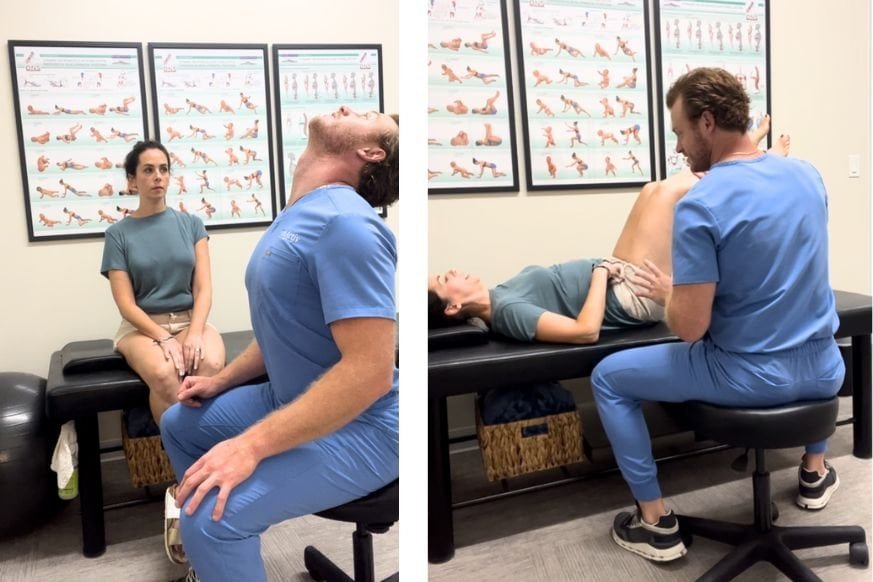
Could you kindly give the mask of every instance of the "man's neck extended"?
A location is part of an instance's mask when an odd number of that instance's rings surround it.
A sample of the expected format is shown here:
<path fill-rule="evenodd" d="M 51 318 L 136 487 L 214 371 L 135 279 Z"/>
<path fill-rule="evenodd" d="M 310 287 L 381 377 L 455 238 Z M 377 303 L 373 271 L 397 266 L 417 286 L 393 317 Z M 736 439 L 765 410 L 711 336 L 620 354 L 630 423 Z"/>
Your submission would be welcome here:
<path fill-rule="evenodd" d="M 354 165 L 349 163 L 341 157 L 315 154 L 311 152 L 304 152 L 301 156 L 294 172 L 291 193 L 288 203 L 289 206 L 310 192 L 324 186 L 335 184 L 345 184 L 356 188 L 360 171 L 360 165 Z"/>

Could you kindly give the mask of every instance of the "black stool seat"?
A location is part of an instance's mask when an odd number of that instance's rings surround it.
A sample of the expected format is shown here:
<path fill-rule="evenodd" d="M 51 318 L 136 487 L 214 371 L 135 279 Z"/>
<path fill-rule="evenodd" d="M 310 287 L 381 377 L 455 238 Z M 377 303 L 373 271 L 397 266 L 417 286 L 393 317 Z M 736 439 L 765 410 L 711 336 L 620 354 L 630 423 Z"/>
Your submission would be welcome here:
<path fill-rule="evenodd" d="M 390 524 L 398 520 L 399 507 L 398 503 L 399 485 L 399 480 L 396 480 L 386 486 L 371 493 L 366 496 L 352 501 L 345 504 L 316 513 L 320 517 L 333 520 L 354 523 L 385 523 Z"/>
<path fill-rule="evenodd" d="M 316 513 L 318 516 L 332 520 L 355 523 L 357 528 L 353 534 L 354 578 L 350 577 L 314 546 L 306 546 L 304 553 L 304 563 L 311 577 L 320 582 L 375 582 L 375 577 L 371 533 L 386 533 L 399 517 L 399 480 L 395 480 L 384 487 L 365 496 L 342 505 Z M 383 582 L 395 582 L 399 580 L 399 574 L 395 573 Z"/>
<path fill-rule="evenodd" d="M 690 545 L 695 535 L 736 546 L 698 580 L 707 582 L 731 580 L 757 562 L 767 560 L 793 581 L 819 581 L 819 577 L 793 554 L 791 550 L 848 543 L 850 563 L 866 566 L 869 560 L 865 529 L 857 526 L 784 527 L 773 525 L 779 514 L 771 501 L 769 474 L 766 469 L 765 449 L 802 446 L 825 439 L 834 432 L 839 400 L 835 397 L 827 400 L 802 401 L 766 408 L 733 408 L 698 402 L 665 404 L 665 408 L 683 427 L 694 431 L 698 439 L 715 441 L 733 446 L 754 449 L 756 465 L 753 477 L 753 496 L 754 524 L 745 525 L 682 515 L 677 516 L 681 535 L 686 545 Z"/>
<path fill-rule="evenodd" d="M 839 400 L 835 397 L 827 400 L 800 401 L 767 408 L 729 408 L 703 402 L 694 401 L 677 404 L 664 405 L 684 427 L 694 431 L 700 440 L 711 440 L 737 447 L 774 449 L 802 446 L 826 439 L 833 434 L 839 407 Z"/>

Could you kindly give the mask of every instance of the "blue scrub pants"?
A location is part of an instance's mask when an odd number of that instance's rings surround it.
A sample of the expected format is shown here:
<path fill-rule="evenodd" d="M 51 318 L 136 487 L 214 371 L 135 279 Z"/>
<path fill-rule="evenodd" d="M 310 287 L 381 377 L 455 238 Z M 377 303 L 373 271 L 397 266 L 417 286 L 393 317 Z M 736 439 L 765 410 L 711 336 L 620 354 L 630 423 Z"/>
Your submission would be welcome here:
<path fill-rule="evenodd" d="M 363 496 L 395 480 L 398 475 L 398 446 L 396 434 L 368 420 L 369 411 L 335 433 L 263 460 L 250 477 L 232 490 L 221 519 L 215 523 L 211 517 L 218 491 L 215 487 L 205 497 L 194 515 L 181 514 L 180 525 L 185 551 L 199 578 L 205 582 L 227 581 L 265 582 L 267 578 L 260 552 L 261 546 L 260 534 L 273 524 L 333 507 Z M 226 392 L 196 408 L 175 404 L 165 412 L 161 420 L 161 432 L 164 445 L 178 479 L 195 462 L 216 444 L 237 435 L 281 406 L 268 383 L 238 387 Z"/>
<path fill-rule="evenodd" d="M 591 377 L 593 391 L 600 418 L 610 442 L 618 465 L 636 501 L 650 501 L 662 497 L 657 478 L 657 470 L 651 450 L 651 442 L 641 407 L 642 401 L 680 402 L 694 400 L 727 406 L 748 407 L 768 407 L 799 400 L 830 398 L 840 389 L 845 372 L 844 363 L 833 337 L 808 342 L 800 347 L 772 354 L 740 354 L 723 351 L 706 340 L 689 343 L 666 344 L 621 351 L 606 358 L 595 367 Z M 806 446 L 808 453 L 823 453 L 826 449 L 826 440 Z"/>

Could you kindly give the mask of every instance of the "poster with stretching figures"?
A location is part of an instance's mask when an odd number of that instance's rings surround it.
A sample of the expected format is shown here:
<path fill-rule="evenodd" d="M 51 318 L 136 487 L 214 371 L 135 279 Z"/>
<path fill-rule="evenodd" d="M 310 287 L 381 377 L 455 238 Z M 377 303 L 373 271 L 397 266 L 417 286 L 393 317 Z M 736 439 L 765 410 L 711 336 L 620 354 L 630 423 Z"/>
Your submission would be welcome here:
<path fill-rule="evenodd" d="M 516 3 L 515 18 L 520 67 L 528 190 L 618 187 L 642 184 L 654 179 L 652 96 L 649 79 L 650 59 L 648 48 L 648 9 L 646 0 L 528 0 Z"/>
<path fill-rule="evenodd" d="M 428 177 L 430 194 L 443 194 L 502 191 L 518 191 L 517 163 L 514 115 L 509 59 L 508 27 L 505 3 L 501 0 L 429 0 L 428 53 Z"/>
<path fill-rule="evenodd" d="M 750 130 L 756 130 L 770 110 L 769 71 L 769 13 L 767 0 L 743 0 L 728 2 L 717 0 L 656 0 L 656 52 L 658 56 L 658 75 L 660 82 L 659 104 L 663 120 L 661 129 L 662 175 L 667 176 L 678 173 L 686 167 L 685 156 L 676 152 L 676 139 L 671 127 L 670 114 L 665 102 L 666 93 L 679 76 L 697 67 L 720 67 L 734 74 L 745 87 L 750 99 Z M 760 143 L 762 150 L 770 144 L 766 143 Z"/>
<path fill-rule="evenodd" d="M 109 225 L 124 217 L 127 209 L 135 209 L 139 203 L 128 191 L 122 163 L 132 144 L 146 135 L 145 100 L 141 45 L 125 43 L 38 41 L 13 41 L 8 44 L 29 237 L 30 242 L 69 238 L 100 237 Z"/>
<path fill-rule="evenodd" d="M 227 228 L 268 224 L 276 215 L 273 176 L 271 126 L 266 45 L 234 45 L 149 43 L 149 56 L 156 137 L 169 149 L 171 160 L 171 179 L 166 203 L 180 211 L 197 214 L 208 228 Z"/>
<path fill-rule="evenodd" d="M 274 91 L 278 114 L 281 198 L 283 208 L 290 194 L 296 165 L 308 142 L 309 122 L 313 117 L 336 112 L 344 106 L 356 112 L 378 111 L 384 113 L 381 45 L 283 45 L 273 45 L 274 79 Z M 386 216 L 386 209 L 382 208 L 382 215 Z"/>

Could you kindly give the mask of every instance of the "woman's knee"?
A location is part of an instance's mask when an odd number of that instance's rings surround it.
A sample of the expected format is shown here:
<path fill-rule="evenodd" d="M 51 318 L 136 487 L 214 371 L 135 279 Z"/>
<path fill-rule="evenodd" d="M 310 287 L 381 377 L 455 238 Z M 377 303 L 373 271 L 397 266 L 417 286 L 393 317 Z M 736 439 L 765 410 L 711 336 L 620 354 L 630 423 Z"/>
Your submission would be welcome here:
<path fill-rule="evenodd" d="M 214 354 L 210 355 L 206 355 L 198 365 L 198 368 L 195 373 L 196 375 L 207 376 L 213 376 L 223 369 L 225 364 L 223 354 L 219 357 Z"/>
<path fill-rule="evenodd" d="M 139 371 L 140 375 L 148 386 L 150 390 L 157 392 L 162 398 L 171 398 L 175 402 L 180 380 L 178 371 L 171 361 L 158 363 L 147 370 Z"/>

